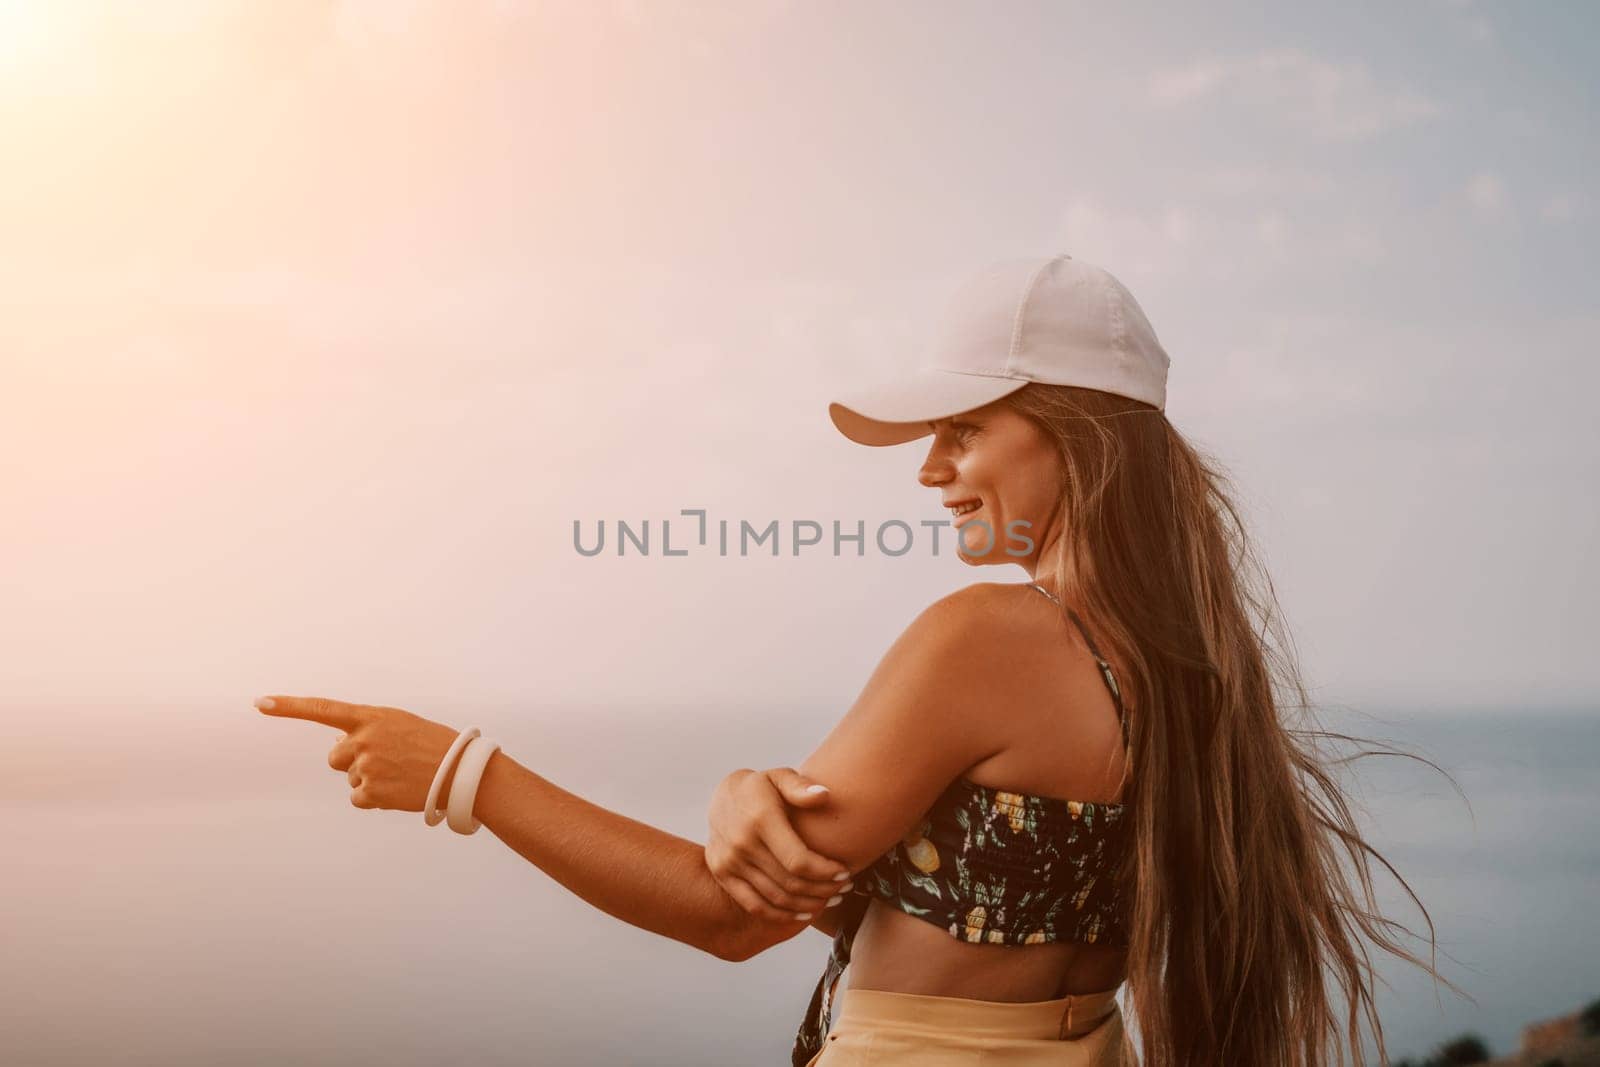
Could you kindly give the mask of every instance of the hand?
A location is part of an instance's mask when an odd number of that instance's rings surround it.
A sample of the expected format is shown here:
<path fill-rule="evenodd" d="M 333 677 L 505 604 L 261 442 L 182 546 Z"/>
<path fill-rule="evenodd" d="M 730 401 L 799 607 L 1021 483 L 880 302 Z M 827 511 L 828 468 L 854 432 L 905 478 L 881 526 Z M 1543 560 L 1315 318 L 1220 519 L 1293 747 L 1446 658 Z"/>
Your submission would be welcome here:
<path fill-rule="evenodd" d="M 850 890 L 849 868 L 810 850 L 792 828 L 785 803 L 811 808 L 827 803 L 827 791 L 789 768 L 775 768 L 764 773 L 742 768 L 726 777 L 715 790 L 709 812 L 710 838 L 705 850 L 706 864 L 719 884 L 749 913 L 777 921 L 806 920 L 838 901 L 832 899 Z"/>
<path fill-rule="evenodd" d="M 255 705 L 266 715 L 307 720 L 346 731 L 329 752 L 328 763 L 334 770 L 346 772 L 352 790 L 351 803 L 358 808 L 420 812 L 424 808 L 435 773 L 460 731 L 397 708 L 353 704 L 320 698 L 275 695 L 258 699 Z"/>

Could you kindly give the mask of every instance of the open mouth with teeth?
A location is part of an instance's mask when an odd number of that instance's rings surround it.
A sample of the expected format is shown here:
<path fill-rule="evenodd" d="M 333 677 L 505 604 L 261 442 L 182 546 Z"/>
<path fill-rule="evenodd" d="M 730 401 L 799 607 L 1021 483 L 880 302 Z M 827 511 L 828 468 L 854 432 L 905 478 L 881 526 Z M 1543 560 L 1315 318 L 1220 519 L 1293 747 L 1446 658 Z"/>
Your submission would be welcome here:
<path fill-rule="evenodd" d="M 958 502 L 947 506 L 954 518 L 958 519 L 975 511 L 981 507 L 981 500 L 971 500 Z"/>

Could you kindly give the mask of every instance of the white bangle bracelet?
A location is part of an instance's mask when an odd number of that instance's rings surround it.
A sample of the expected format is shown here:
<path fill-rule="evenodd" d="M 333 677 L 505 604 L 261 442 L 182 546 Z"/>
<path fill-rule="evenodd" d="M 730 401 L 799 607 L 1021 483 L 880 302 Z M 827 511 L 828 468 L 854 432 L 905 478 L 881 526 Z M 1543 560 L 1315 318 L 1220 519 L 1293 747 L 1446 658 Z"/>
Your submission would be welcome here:
<path fill-rule="evenodd" d="M 470 741 L 480 736 L 481 732 L 478 727 L 474 726 L 461 731 L 439 765 L 429 791 L 423 813 L 426 825 L 433 826 L 444 820 L 446 816 L 437 806 L 441 798 L 444 783 L 449 774 L 451 768 Z"/>
<path fill-rule="evenodd" d="M 462 754 L 451 788 L 447 807 L 449 826 L 457 832 L 470 835 L 480 828 L 481 822 L 471 816 L 478 787 L 485 767 L 490 758 L 499 748 L 498 744 L 480 736 L 473 739 Z"/>

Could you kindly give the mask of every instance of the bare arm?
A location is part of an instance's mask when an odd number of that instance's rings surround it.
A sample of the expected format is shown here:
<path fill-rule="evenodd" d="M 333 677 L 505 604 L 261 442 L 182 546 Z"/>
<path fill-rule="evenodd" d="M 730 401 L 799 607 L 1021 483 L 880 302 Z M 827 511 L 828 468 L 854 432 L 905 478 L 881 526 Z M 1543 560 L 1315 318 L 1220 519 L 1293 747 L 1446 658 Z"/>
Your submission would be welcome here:
<path fill-rule="evenodd" d="M 706 864 L 719 885 L 750 914 L 778 921 L 820 914 L 841 902 L 852 887 L 850 868 L 808 849 L 790 824 L 789 808 L 819 808 L 827 803 L 827 786 L 805 778 L 792 768 L 782 767 L 762 771 L 740 768 L 727 775 L 715 788 L 706 818 L 710 834 L 705 847 Z"/>
<path fill-rule="evenodd" d="M 983 583 L 950 595 L 923 612 L 890 648 L 855 704 L 801 768 L 809 778 L 829 783 L 831 802 L 823 809 L 797 811 L 794 827 L 808 847 L 858 872 L 893 845 L 957 775 L 1000 748 L 994 725 L 971 713 L 974 707 L 1001 706 L 1019 696 L 1008 687 L 1008 671 L 972 671 L 973 662 L 1004 662 L 1014 650 L 1003 588 Z M 831 935 L 838 928 L 836 915 L 779 921 L 750 914 L 722 889 L 706 864 L 704 847 L 598 806 L 559 787 L 498 752 L 486 765 L 473 814 L 508 846 L 590 904 L 627 923 L 691 945 L 725 960 L 743 961 L 813 925 Z"/>
<path fill-rule="evenodd" d="M 1000 709 L 1025 699 L 1036 678 L 1018 662 L 1024 630 L 1019 629 L 1014 586 L 983 582 L 954 593 L 928 608 L 908 627 L 883 658 L 854 705 L 799 769 L 808 780 L 826 783 L 831 797 L 824 807 L 794 809 L 791 824 L 805 848 L 836 860 L 858 873 L 900 840 L 960 773 L 1005 747 L 1005 725 L 974 709 Z M 790 935 L 776 936 L 779 928 L 768 919 L 744 928 L 745 943 L 733 953 L 734 958 L 749 958 Z M 831 935 L 840 921 L 836 911 L 810 923 Z"/>
<path fill-rule="evenodd" d="M 501 752 L 494 753 L 485 768 L 474 807 L 474 816 L 509 847 L 593 906 L 625 922 L 690 945 L 725 960 L 748 959 L 744 949 L 753 936 L 771 945 L 787 940 L 810 925 L 810 920 L 775 921 L 750 915 L 722 890 L 706 866 L 703 846 L 593 804 L 532 772 Z"/>

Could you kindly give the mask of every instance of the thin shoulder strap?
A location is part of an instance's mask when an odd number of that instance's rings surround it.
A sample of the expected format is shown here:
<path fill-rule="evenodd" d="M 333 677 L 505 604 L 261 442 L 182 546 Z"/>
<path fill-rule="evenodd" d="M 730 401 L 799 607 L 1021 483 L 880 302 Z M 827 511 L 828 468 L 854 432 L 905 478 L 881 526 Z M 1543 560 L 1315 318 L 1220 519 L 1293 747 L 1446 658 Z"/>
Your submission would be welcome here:
<path fill-rule="evenodd" d="M 1113 698 L 1118 714 L 1125 746 L 1129 746 L 1129 727 L 1119 688 L 1109 664 L 1103 657 L 1084 623 L 1074 610 L 1065 607 L 1065 610 L 1082 635 L 1101 672 L 1103 678 Z M 1036 589 L 1059 607 L 1062 607 L 1060 600 L 1051 592 L 1038 583 L 1029 583 L 1030 587 Z"/>

